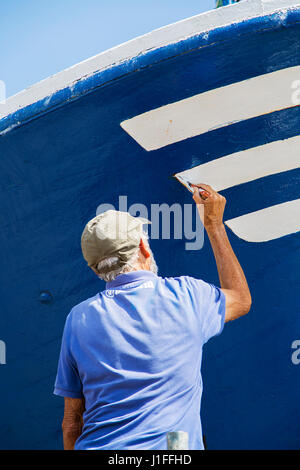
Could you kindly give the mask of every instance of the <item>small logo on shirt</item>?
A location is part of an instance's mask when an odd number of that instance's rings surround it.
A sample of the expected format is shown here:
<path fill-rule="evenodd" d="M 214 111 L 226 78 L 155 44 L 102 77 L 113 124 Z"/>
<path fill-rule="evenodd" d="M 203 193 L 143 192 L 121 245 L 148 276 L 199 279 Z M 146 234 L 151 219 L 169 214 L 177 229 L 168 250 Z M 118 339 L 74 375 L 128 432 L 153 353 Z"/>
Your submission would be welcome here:
<path fill-rule="evenodd" d="M 104 291 L 105 295 L 110 298 L 112 298 L 116 295 L 122 293 L 126 293 L 129 289 L 132 290 L 148 288 L 149 290 L 149 288 L 153 289 L 154 287 L 154 283 L 151 281 L 147 281 L 140 285 L 135 287 L 129 286 L 130 287 L 125 287 L 121 290 L 116 290 L 118 289 L 112 290 L 108 290 Z"/>
<path fill-rule="evenodd" d="M 146 288 L 154 288 L 154 285 L 152 281 L 148 281 L 144 283 L 139 286 L 137 286 L 137 289 Z"/>
<path fill-rule="evenodd" d="M 106 293 L 107 297 L 114 297 L 115 293 L 115 292 L 114 290 L 107 290 Z M 118 293 L 118 291 L 116 292 L 117 293 Z"/>

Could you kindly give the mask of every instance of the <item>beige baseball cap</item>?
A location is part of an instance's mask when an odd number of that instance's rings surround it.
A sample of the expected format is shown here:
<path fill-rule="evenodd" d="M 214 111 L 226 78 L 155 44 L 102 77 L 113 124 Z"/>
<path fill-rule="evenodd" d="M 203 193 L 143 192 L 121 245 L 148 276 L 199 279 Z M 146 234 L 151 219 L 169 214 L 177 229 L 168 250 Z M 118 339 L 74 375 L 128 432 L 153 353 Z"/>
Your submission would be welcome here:
<path fill-rule="evenodd" d="M 84 259 L 87 261 L 88 266 L 97 270 L 98 263 L 106 258 L 115 256 L 119 258 L 119 263 L 113 266 L 116 268 L 121 268 L 126 264 L 140 244 L 140 240 L 143 232 L 143 225 L 152 223 L 143 217 L 133 217 L 127 212 L 109 210 L 98 215 L 88 222 L 84 229 L 81 239 L 81 246 Z M 109 271 L 109 267 L 102 272 Z"/>

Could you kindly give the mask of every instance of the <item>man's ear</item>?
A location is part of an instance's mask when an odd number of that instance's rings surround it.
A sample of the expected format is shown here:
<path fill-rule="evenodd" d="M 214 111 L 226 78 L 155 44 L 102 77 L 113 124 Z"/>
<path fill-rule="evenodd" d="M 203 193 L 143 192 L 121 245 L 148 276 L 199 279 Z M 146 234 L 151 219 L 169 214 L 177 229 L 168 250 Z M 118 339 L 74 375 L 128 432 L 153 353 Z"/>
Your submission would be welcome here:
<path fill-rule="evenodd" d="M 142 238 L 140 241 L 140 242 L 139 246 L 142 253 L 145 258 L 148 259 L 151 255 Z"/>

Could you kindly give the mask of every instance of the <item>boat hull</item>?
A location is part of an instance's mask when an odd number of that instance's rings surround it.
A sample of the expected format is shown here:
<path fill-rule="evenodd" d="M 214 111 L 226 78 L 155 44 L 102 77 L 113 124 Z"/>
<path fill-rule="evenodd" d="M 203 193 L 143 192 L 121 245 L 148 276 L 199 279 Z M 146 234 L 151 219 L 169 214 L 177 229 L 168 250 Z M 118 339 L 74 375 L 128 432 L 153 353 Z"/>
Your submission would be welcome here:
<path fill-rule="evenodd" d="M 3 252 L 1 271 L 1 301 L 0 336 L 7 348 L 6 363 L 0 367 L 2 405 L 0 439 L 1 449 L 61 449 L 62 400 L 52 395 L 64 321 L 71 307 L 105 287 L 86 266 L 80 250 L 80 236 L 86 222 L 95 215 L 99 204 L 108 203 L 119 209 L 119 196 L 126 196 L 127 205 L 142 204 L 150 211 L 154 204 L 191 204 L 191 195 L 171 175 L 236 153 L 298 136 L 300 132 L 300 108 L 291 101 L 291 106 L 222 126 L 149 151 L 122 128 L 121 123 L 164 106 L 243 81 L 300 65 L 300 10 L 294 10 L 262 16 L 210 31 L 151 52 L 151 56 L 138 57 L 91 77 L 73 88 L 59 91 L 49 99 L 20 110 L 0 122 L 1 186 L 1 244 Z M 229 239 L 245 271 L 253 296 L 253 307 L 247 316 L 226 326 L 223 333 L 205 346 L 203 366 L 204 393 L 201 413 L 208 449 L 300 449 L 299 367 L 292 359 L 292 343 L 300 338 L 299 289 L 300 234 L 296 232 L 267 241 L 255 242 L 245 240 L 228 228 Z M 229 220 L 299 198 L 300 170 L 296 167 L 224 189 L 222 193 L 227 199 L 225 218 Z M 191 275 L 218 284 L 215 262 L 207 237 L 201 250 L 185 250 L 186 239 L 165 239 L 150 240 L 161 276 Z"/>

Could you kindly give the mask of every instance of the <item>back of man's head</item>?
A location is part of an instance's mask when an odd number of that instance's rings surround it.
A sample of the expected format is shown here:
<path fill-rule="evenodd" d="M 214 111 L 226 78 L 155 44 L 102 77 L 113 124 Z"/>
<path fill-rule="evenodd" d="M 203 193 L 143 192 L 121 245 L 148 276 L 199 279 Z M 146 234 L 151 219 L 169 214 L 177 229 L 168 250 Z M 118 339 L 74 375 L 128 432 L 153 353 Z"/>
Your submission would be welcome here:
<path fill-rule="evenodd" d="M 157 267 L 152 253 L 149 246 L 147 234 L 143 230 L 143 225 L 151 223 L 148 220 L 131 216 L 128 212 L 110 210 L 98 215 L 87 223 L 83 232 L 81 239 L 81 244 L 83 255 L 89 267 L 102 279 L 106 281 L 110 281 L 116 278 L 120 274 L 135 270 L 150 270 L 157 273 Z"/>

